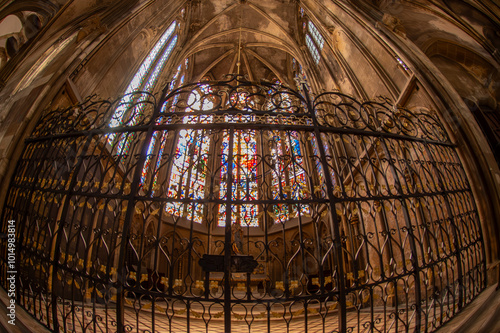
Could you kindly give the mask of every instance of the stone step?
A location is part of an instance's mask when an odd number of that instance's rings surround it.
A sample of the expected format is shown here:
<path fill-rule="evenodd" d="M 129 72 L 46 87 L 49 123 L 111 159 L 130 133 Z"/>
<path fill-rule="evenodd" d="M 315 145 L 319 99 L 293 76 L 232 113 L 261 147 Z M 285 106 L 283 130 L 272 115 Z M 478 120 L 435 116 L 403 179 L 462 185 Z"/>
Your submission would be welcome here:
<path fill-rule="evenodd" d="M 500 332 L 500 292 L 496 284 L 485 289 L 472 303 L 467 306 L 454 318 L 449 322 L 439 328 L 436 332 L 443 333 L 487 333 Z"/>

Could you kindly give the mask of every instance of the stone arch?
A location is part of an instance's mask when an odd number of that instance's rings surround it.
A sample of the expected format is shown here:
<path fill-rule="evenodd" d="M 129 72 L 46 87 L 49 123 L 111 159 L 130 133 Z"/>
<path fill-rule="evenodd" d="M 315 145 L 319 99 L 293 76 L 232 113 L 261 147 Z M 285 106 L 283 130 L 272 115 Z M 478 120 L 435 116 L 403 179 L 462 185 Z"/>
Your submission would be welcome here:
<path fill-rule="evenodd" d="M 51 1 L 30 0 L 28 1 L 16 1 L 12 2 L 7 6 L 0 10 L 0 17 L 6 17 L 10 15 L 24 11 L 29 11 L 37 13 L 42 18 L 42 22 L 48 22 L 52 16 L 53 17 L 59 8 L 59 6 Z"/>
<path fill-rule="evenodd" d="M 34 13 L 29 13 L 31 14 L 28 14 L 24 23 L 23 30 L 25 35 L 28 40 L 34 37 L 41 30 L 43 23 L 42 19 L 41 18 L 38 14 Z"/>
<path fill-rule="evenodd" d="M 12 14 L 4 18 L 0 23 L 0 47 L 4 48 L 6 57 L 5 58 L 0 65 L 1 66 L 6 62 L 8 58 L 12 58 L 18 51 L 22 43 L 22 38 L 21 34 L 23 27 L 23 23 L 20 18 L 16 15 Z"/>
<path fill-rule="evenodd" d="M 190 256 L 188 255 L 190 251 L 193 253 L 190 240 L 198 239 L 201 237 L 192 237 L 188 236 L 189 230 L 185 228 L 185 224 L 179 223 L 178 221 L 174 221 L 169 225 L 175 225 L 170 230 L 174 229 L 174 233 L 179 232 L 178 236 L 174 234 L 169 240 L 165 240 L 165 243 L 161 243 L 166 236 L 166 226 L 169 221 L 162 220 L 162 211 L 160 206 L 157 212 L 160 212 L 154 217 L 150 216 L 151 219 L 143 219 L 137 218 L 134 222 L 141 226 L 142 229 L 138 231 L 132 231 L 140 236 L 137 237 L 144 237 L 141 235 L 147 234 L 149 230 L 159 231 L 159 238 L 160 243 L 155 243 L 154 246 L 157 253 L 161 256 L 161 260 L 159 263 L 145 258 L 145 255 L 140 252 L 138 254 L 139 260 L 143 260 L 144 263 L 148 262 L 148 265 L 156 265 L 158 268 L 156 273 L 160 278 L 169 279 L 170 283 L 170 287 L 168 288 L 171 292 L 174 283 L 177 285 L 177 281 L 173 280 L 179 280 L 180 287 L 175 290 L 183 290 L 183 286 L 188 285 L 196 285 L 196 289 L 200 289 L 198 286 L 198 278 L 202 275 L 193 270 L 193 266 L 198 265 L 196 260 L 200 257 L 194 254 Z M 113 32 L 109 34 L 102 33 L 98 36 L 103 38 L 100 40 L 96 40 L 96 49 L 102 49 L 103 51 L 99 53 L 91 48 L 86 49 L 84 53 L 81 54 L 81 58 L 84 58 L 78 68 L 82 68 L 80 76 L 78 74 L 72 74 L 71 79 L 75 79 L 77 87 L 82 87 L 85 92 L 85 95 L 90 91 L 96 87 L 101 88 L 97 85 L 101 82 L 106 82 L 101 78 L 107 74 L 106 69 L 109 69 L 111 63 L 115 63 L 119 64 L 120 62 L 123 67 L 119 67 L 123 70 L 122 76 L 119 75 L 111 76 L 108 82 L 111 83 L 121 82 L 117 79 L 126 80 L 125 76 L 131 71 L 129 67 L 129 63 L 133 63 L 133 61 L 128 62 L 124 62 L 118 61 L 119 57 L 113 58 L 110 54 L 109 58 L 99 59 L 103 53 L 113 53 L 118 54 L 126 52 L 130 49 L 126 46 L 122 45 L 129 45 L 130 39 L 137 37 L 137 33 L 143 29 L 147 28 L 140 22 L 136 24 L 135 23 L 130 26 L 125 26 L 125 24 L 121 27 L 125 27 L 123 30 L 124 34 L 119 38 L 115 40 L 117 44 L 110 43 L 110 41 L 113 36 L 120 28 L 114 29 L 111 27 L 109 28 Z M 289 236 L 293 236 L 292 239 L 295 237 L 293 231 L 294 224 L 290 223 L 290 228 L 284 228 L 279 233 L 278 228 L 273 225 L 266 225 L 269 230 L 269 239 L 276 240 L 277 247 L 270 250 L 277 255 L 273 258 L 273 262 L 269 263 L 269 265 L 275 264 L 280 267 L 269 273 L 271 281 L 276 280 L 275 282 L 281 282 L 285 285 L 287 284 L 287 280 L 291 280 L 295 282 L 300 281 L 297 285 L 302 286 L 303 290 L 307 290 L 308 287 L 311 292 L 315 291 L 314 285 L 321 284 L 325 290 L 329 291 L 332 289 L 326 285 L 335 285 L 335 281 L 331 282 L 335 278 L 331 272 L 333 269 L 333 264 L 329 266 L 323 266 L 323 276 L 328 274 L 330 278 L 330 282 L 324 281 L 322 281 L 321 271 L 314 267 L 314 261 L 312 261 L 312 265 L 302 269 L 306 273 L 303 273 L 304 281 L 300 280 L 300 276 L 287 277 L 283 273 L 284 269 L 282 267 L 287 265 L 278 265 L 280 260 L 286 264 L 290 257 L 291 252 L 287 250 L 286 246 L 290 239 Z M 342 209 L 342 213 L 346 216 L 344 221 L 342 222 L 351 228 L 353 228 L 353 222 L 360 226 L 362 222 L 363 223 L 362 219 L 364 219 L 364 223 L 368 223 L 380 221 L 382 218 L 378 212 L 376 205 L 374 197 L 375 190 L 373 190 L 373 193 L 369 195 L 371 199 L 368 200 L 364 197 L 352 197 L 348 198 L 344 194 L 343 200 L 347 203 L 343 203 L 339 205 Z M 342 158 L 348 161 L 351 156 L 354 158 L 354 155 L 358 153 L 358 151 L 354 149 L 359 146 L 366 145 L 367 155 L 361 155 L 363 160 L 362 163 L 368 165 L 371 163 L 374 164 L 376 163 L 371 161 L 369 157 L 373 155 L 374 157 L 377 153 L 383 163 L 391 157 L 381 150 L 386 149 L 383 145 L 381 148 L 377 148 L 377 143 L 381 142 L 374 139 L 366 141 L 357 141 L 354 133 L 350 133 L 350 136 L 343 132 L 341 136 L 340 134 L 332 135 L 330 138 L 331 145 L 329 146 L 337 145 L 341 147 L 347 147 L 345 154 L 342 155 Z M 353 61 L 350 67 L 352 67 L 359 70 L 358 75 L 354 72 L 352 76 L 354 78 L 364 76 L 360 74 L 363 74 L 370 79 L 376 77 L 370 74 L 372 71 L 368 72 L 361 66 L 365 64 L 368 69 L 370 65 L 371 66 L 380 65 L 381 69 L 387 70 L 387 74 L 391 74 L 392 64 L 396 65 L 395 64 L 395 60 L 391 53 L 386 51 L 385 54 L 382 47 L 375 50 L 366 48 L 359 52 L 359 56 L 357 56 L 358 61 Z M 335 210 L 333 210 L 333 214 L 328 216 L 324 215 L 316 220 L 312 219 L 310 215 L 316 216 L 312 214 L 307 214 L 307 219 L 303 218 L 305 230 L 301 234 L 301 238 L 307 238 L 312 239 L 311 245 L 307 244 L 303 248 L 312 249 L 308 252 L 312 254 L 310 256 L 308 254 L 303 262 L 304 267 L 307 265 L 306 260 L 310 257 L 314 260 L 316 259 L 313 257 L 319 257 L 315 254 L 314 247 L 315 245 L 317 250 L 318 248 L 319 240 L 317 234 L 319 233 L 322 238 L 324 236 L 323 231 L 329 229 L 326 227 L 331 227 L 334 223 L 337 225 L 337 221 L 331 221 L 336 219 Z M 341 267 L 346 267 L 342 273 L 346 272 L 346 277 L 341 277 L 350 281 L 350 285 L 351 290 L 353 286 L 357 287 L 360 286 L 360 290 L 363 288 L 364 291 L 368 291 L 371 286 L 361 286 L 362 281 L 361 277 L 369 274 L 373 276 L 378 274 L 375 271 L 376 266 L 385 266 L 380 264 L 379 262 L 384 260 L 378 260 L 373 262 L 373 267 L 368 265 L 361 267 L 353 265 L 349 266 L 345 263 Z M 436 103 L 443 99 L 442 95 L 446 95 L 447 91 L 445 89 L 441 89 L 436 82 L 434 86 L 430 84 L 427 87 L 419 82 L 420 91 L 422 95 L 418 95 L 417 96 L 417 92 L 410 91 L 409 94 L 414 93 L 412 94 L 416 95 L 415 100 L 419 102 L 425 103 L 424 106 L 428 106 L 436 99 Z M 366 16 L 359 17 L 359 21 L 363 21 L 365 25 L 358 27 L 353 24 L 349 30 L 345 28 L 345 31 L 350 31 L 346 38 L 348 37 L 355 36 L 354 31 L 359 33 L 360 41 L 363 43 L 351 43 L 355 46 L 373 46 L 375 39 L 367 38 L 361 34 L 366 34 L 370 33 L 378 36 L 376 31 L 369 30 L 373 27 L 368 23 L 372 22 L 366 22 Z M 130 270 L 126 273 L 138 273 L 133 275 L 134 279 L 130 278 L 129 281 L 124 281 L 125 287 L 129 287 L 131 286 L 139 288 L 143 288 L 146 290 L 146 283 L 138 282 L 143 279 L 143 274 L 145 274 L 147 281 L 148 279 L 150 284 L 155 279 L 151 280 L 152 273 L 151 273 L 146 270 L 150 267 L 143 267 L 147 265 L 143 265 L 138 269 L 134 270 Z M 386 200 L 391 203 L 385 206 L 379 206 L 380 210 L 384 209 L 388 209 L 387 213 L 391 213 L 392 219 L 395 221 L 394 224 L 402 224 L 404 221 L 402 215 L 397 212 L 402 205 L 395 201 L 399 200 L 391 198 Z M 32 103 L 34 94 L 29 96 L 31 98 L 23 98 L 23 97 L 27 95 L 28 91 L 26 91 L 24 96 L 20 94 L 16 96 L 20 101 L 11 108 L 6 108 L 6 111 L 13 111 L 8 113 L 8 117 L 13 114 L 19 117 L 9 117 L 12 118 L 21 118 L 22 112 L 14 112 L 14 111 L 26 109 L 25 104 Z M 420 59 L 414 54 L 412 56 L 408 56 L 406 53 L 406 57 L 401 57 L 408 60 L 409 66 L 419 70 L 421 66 L 422 71 L 417 73 L 415 70 L 416 75 L 408 79 L 414 80 L 420 80 L 422 76 L 422 72 L 427 72 L 428 68 L 415 61 Z M 128 212 L 129 216 L 133 215 L 133 219 L 136 215 L 136 210 L 132 207 L 135 203 L 132 202 L 132 204 L 120 205 L 120 208 L 116 207 L 112 207 L 113 213 L 118 212 L 125 207 L 129 207 Z M 201 52 L 203 45 L 200 44 L 211 42 L 205 38 L 200 38 L 199 42 L 200 42 L 199 54 L 203 53 L 216 52 L 215 47 L 203 49 L 208 52 Z M 137 213 L 137 215 L 141 215 L 145 212 L 150 212 L 152 215 L 155 210 L 151 208 L 157 203 L 152 203 L 150 202 L 155 201 L 148 198 L 143 198 L 145 202 L 148 202 L 148 210 L 144 209 L 141 213 Z M 39 94 L 49 95 L 50 91 L 54 90 L 56 85 L 51 83 L 55 82 L 53 80 L 44 86 L 45 90 Z M 233 33 L 224 35 L 221 34 L 216 36 L 217 38 L 221 39 L 221 40 L 225 38 L 233 40 L 233 45 L 227 47 L 233 47 L 234 51 L 234 37 L 238 35 L 236 34 L 233 28 Z M 410 264 L 406 264 L 406 261 L 401 260 L 402 264 L 398 263 L 399 260 L 395 259 L 397 260 L 391 264 L 393 266 L 406 267 L 403 273 L 408 273 L 410 269 Z M 57 69 L 60 73 L 65 70 L 66 66 L 64 63 L 63 56 L 58 63 L 54 62 L 54 67 L 56 66 L 61 67 Z M 400 76 L 402 77 L 400 82 L 398 81 L 397 87 L 402 89 L 404 88 L 405 78 L 409 75 L 401 71 Z M 353 201 L 362 201 L 365 203 L 359 206 L 358 207 L 358 217 L 354 212 L 354 207 L 349 203 Z M 370 80 L 366 80 L 363 84 L 358 84 L 361 88 L 367 85 L 374 86 L 378 86 L 378 82 L 381 81 L 373 79 L 374 82 L 370 82 Z M 376 310 L 375 305 L 380 305 L 383 301 L 373 302 L 370 305 L 369 302 L 364 301 L 363 304 L 357 303 L 358 305 L 367 306 L 371 306 L 373 310 Z M 378 294 L 386 297 L 391 297 L 389 290 L 382 290 L 385 288 L 383 286 L 379 288 Z M 210 233 L 210 238 L 206 238 L 207 243 L 213 240 L 221 239 L 221 234 Z M 184 61 L 186 54 L 191 50 L 185 50 L 181 52 L 176 51 L 176 55 L 175 55 L 177 59 L 182 58 Z M 145 25 L 149 26 L 152 24 L 156 24 L 156 22 L 151 22 L 152 16 L 147 13 L 143 15 L 147 18 Z M 331 256 L 331 263 L 343 263 L 342 257 L 337 257 Z M 161 282 L 162 287 L 158 287 L 161 292 L 168 292 L 167 288 L 168 282 L 165 285 L 165 282 Z M 122 258 L 115 261 L 120 263 L 116 268 L 121 270 L 124 269 L 123 262 Z M 317 7 L 311 8 L 316 14 L 318 18 L 321 13 L 321 8 Z M 351 292 L 352 297 L 348 297 L 352 301 L 356 299 L 357 295 L 366 295 L 360 292 L 357 294 L 353 292 Z M 386 277 L 393 272 L 392 267 L 389 269 L 381 269 L 380 271 L 385 272 Z M 150 313 L 154 313 L 152 309 L 149 313 L 149 309 L 143 308 L 141 307 L 140 311 L 149 316 Z M 192 230 L 194 235 L 197 235 L 197 233 L 206 232 L 205 230 L 199 231 L 202 229 L 197 227 Z M 84 207 L 90 211 L 95 208 L 96 204 L 91 200 L 90 205 L 94 208 L 88 208 L 84 201 Z M 47 29 L 43 31 L 47 36 L 58 35 L 55 33 L 52 34 L 52 30 Z M 326 308 L 333 309 L 338 305 L 330 303 L 328 304 L 324 303 Z M 345 250 L 351 253 L 356 253 L 356 249 L 360 246 L 356 246 Z M 186 25 L 186 30 L 191 29 L 190 32 L 196 32 L 196 24 L 191 27 Z M 176 260 L 174 264 L 169 264 L 167 261 L 167 255 Z M 120 254 L 123 257 L 125 249 L 125 246 L 122 246 L 123 242 L 117 245 L 121 247 Z M 403 294 L 407 293 L 409 296 L 412 292 L 411 290 L 407 291 L 400 290 L 396 289 L 399 294 Z M 130 298 L 131 293 L 127 294 L 122 294 L 121 302 L 123 303 L 125 297 Z M 325 23 L 323 27 L 326 31 L 330 31 L 331 25 Z M 395 142 L 395 139 L 390 139 L 387 133 L 383 133 L 387 138 L 386 142 Z M 302 49 L 298 49 L 293 52 L 300 54 L 308 51 Z M 346 306 L 352 306 L 347 303 L 343 302 L 344 309 L 337 310 L 341 313 L 344 311 Z M 403 301 L 410 302 L 414 302 L 410 295 L 407 299 L 400 299 Z M 123 210 L 120 219 L 130 221 L 130 218 L 123 216 Z M 171 63 L 176 65 L 179 63 L 175 60 L 173 53 Z M 402 157 L 402 159 L 397 161 L 395 159 L 393 163 L 405 163 L 405 161 Z M 187 267 L 196 274 L 190 274 L 183 272 L 183 270 L 188 271 Z M 353 59 L 346 56 L 346 64 L 348 65 Z M 116 223 L 117 228 L 119 227 L 120 221 L 118 217 L 115 217 Z M 387 230 L 385 233 L 380 236 L 382 240 L 387 238 Z M 262 34 L 254 34 L 255 37 L 263 38 L 266 35 Z M 390 171 L 390 167 L 386 162 L 385 167 L 388 173 Z M 385 252 L 381 249 L 377 248 L 379 253 L 384 256 Z M 186 277 L 193 277 L 187 282 L 181 280 Z M 475 72 L 470 74 L 472 79 L 476 79 Z M 189 59 L 191 65 L 191 62 L 200 61 L 199 59 Z M 401 175 L 404 176 L 404 167 L 401 166 Z M 144 244 L 135 248 L 140 250 L 144 248 Z M 385 30 L 380 33 L 380 38 L 384 37 Z M 264 265 L 268 265 L 267 261 L 268 257 L 261 260 L 265 261 Z M 189 316 L 194 313 L 187 311 L 185 316 Z M 351 4 L 347 2 L 343 2 L 346 8 Z M 338 331 L 345 331 L 345 326 L 342 326 Z M 170 246 L 173 239 L 176 239 L 174 246 Z M 320 2 L 311 1 L 307 3 L 320 4 Z M 363 56 L 370 56 L 370 61 L 366 60 Z M 104 96 L 110 92 L 114 87 L 108 89 Z M 410 289 L 411 281 L 406 285 L 404 286 Z M 124 322 L 120 316 L 118 319 L 118 323 Z M 258 44 L 261 46 L 257 46 L 254 43 L 252 47 L 262 47 L 263 44 Z M 342 19 L 348 19 L 347 14 L 342 16 Z M 20 63 L 20 65 L 27 66 L 28 62 L 23 62 L 25 63 Z M 63 76 L 72 69 L 66 69 L 66 73 L 59 75 Z M 399 317 L 400 322 L 404 322 L 405 318 Z M 349 314 L 356 314 L 356 311 L 349 311 Z M 35 45 L 32 50 L 34 50 L 39 47 L 39 45 Z M 418 217 L 416 212 L 410 217 Z M 130 281 L 132 280 L 138 281 L 135 285 Z M 355 280 L 359 282 L 357 285 L 351 282 Z M 415 300 L 415 304 L 417 304 L 417 308 L 420 300 Z M 281 254 L 281 250 L 287 251 L 286 254 Z M 332 8 L 332 13 L 330 13 L 331 17 L 335 16 Z M 460 100 L 460 97 L 451 96 L 455 99 Z M 479 198 L 487 200 L 486 195 Z M 316 278 L 318 282 L 315 284 L 312 280 Z M 375 257 L 375 252 L 366 254 L 369 255 L 373 254 L 373 257 Z M 139 10 L 133 14 L 139 16 Z M 203 20 L 201 20 L 199 24 L 203 27 Z M 56 29 L 58 25 L 54 25 L 50 27 Z M 289 53 L 285 57 L 290 57 L 293 53 Z M 442 111 L 445 112 L 445 108 L 449 106 L 446 104 Z M 419 57 L 422 52 L 417 49 Z M 23 57 L 18 57 L 15 59 L 23 60 Z M 220 4 L 215 1 L 211 1 L 216 5 Z M 408 201 L 407 205 L 411 207 L 411 202 Z M 426 64 L 431 64 L 426 58 Z M 375 174 L 372 179 L 378 180 L 377 179 Z M 326 226 L 323 226 L 324 221 L 327 221 Z M 255 233 L 255 237 L 260 236 L 260 234 Z M 376 239 L 374 238 L 371 242 L 374 244 Z M 365 281 L 370 281 L 371 277 L 364 280 Z M 121 316 L 125 315 L 128 313 L 122 312 Z M 453 88 L 448 90 L 451 92 L 454 92 Z M 348 184 L 337 183 L 343 186 Z M 178 249 L 179 253 L 175 253 L 173 252 Z M 290 286 L 288 289 L 297 289 Z M 189 23 L 198 23 L 193 21 L 189 21 Z M 392 109 L 388 110 L 388 114 L 390 114 Z M 392 182 L 394 177 L 388 179 Z M 343 11 L 339 9 L 334 12 L 337 12 Z M 164 20 L 168 15 L 163 15 Z M 461 68 L 461 63 L 456 65 Z M 175 70 L 175 68 L 170 68 L 170 71 Z M 400 243 L 402 250 L 405 248 Z M 23 73 L 15 73 L 19 76 Z M 16 160 L 16 158 L 12 158 L 12 162 Z M 330 185 L 328 191 L 332 191 Z M 165 310 L 161 310 L 162 313 L 165 314 Z M 168 315 L 175 312 L 167 312 Z M 423 95 L 422 91 L 427 94 L 429 95 Z M 364 191 L 367 193 L 363 188 L 359 192 Z M 409 63 L 413 60 L 416 60 L 411 64 Z M 89 75 L 93 73 L 98 73 L 95 75 Z M 397 194 L 395 190 L 391 195 L 393 194 Z M 414 283 L 413 286 L 418 285 L 418 283 Z M 93 56 L 86 56 L 91 53 Z M 466 154 L 466 158 L 467 157 L 472 155 Z M 386 255 L 390 258 L 393 257 L 390 255 Z M 418 319 L 413 322 L 420 322 Z M 112 50 L 112 46 L 117 46 Z M 376 57 L 380 56 L 378 60 L 373 58 L 378 58 Z M 46 98 L 47 100 L 51 97 L 47 96 Z M 402 155 L 398 151 L 398 156 Z M 352 188 L 346 192 L 351 192 Z M 344 227 L 344 232 L 348 228 Z M 391 321 L 387 323 L 391 326 Z M 400 38 L 399 36 L 395 36 L 395 38 Z M 208 73 L 208 75 L 213 75 L 212 73 Z M 466 136 L 464 140 L 469 139 Z M 394 149 L 394 153 L 396 154 L 396 149 Z M 373 184 L 379 184 L 374 181 Z M 306 236 L 306 233 L 312 236 Z M 308 319 L 305 319 L 306 325 Z M 431 102 L 429 102 L 430 99 L 434 100 Z M 456 145 L 460 146 L 461 142 Z M 129 234 L 127 231 L 126 238 Z M 94 65 L 91 61 L 95 61 Z M 328 76 L 328 74 L 324 74 L 324 76 Z M 106 142 L 104 138 L 102 142 Z M 349 165 L 347 161 L 345 165 Z M 407 195 L 407 192 L 403 193 L 403 194 Z M 77 219 L 73 222 L 77 223 Z M 305 225 L 307 221 L 309 225 Z M 156 226 L 152 224 L 156 222 Z M 342 248 L 341 244 L 338 248 Z M 303 282 L 307 280 L 311 282 Z M 182 308 L 178 310 L 186 310 Z M 348 78 L 346 78 L 346 81 L 349 81 Z M 379 166 L 382 163 L 378 162 Z M 337 240 L 340 237 L 336 236 Z M 394 282 L 389 282 L 389 284 L 392 283 L 394 284 Z M 359 316 L 360 311 L 357 311 Z M 331 45 L 331 39 L 329 35 L 330 41 Z M 388 82 L 390 78 L 392 77 L 388 77 Z M 398 79 L 396 76 L 394 80 Z M 372 135 L 365 135 L 370 137 Z M 492 201 L 496 199 L 491 198 Z M 141 297 L 139 294 L 137 298 Z M 319 297 L 313 296 L 317 299 Z M 382 71 L 379 72 L 383 75 Z M 28 201 L 25 202 L 29 205 Z M 329 218 L 332 220 L 328 221 L 328 219 Z M 199 253 L 201 254 L 203 252 L 196 252 Z M 279 3 L 285 3 L 284 1 Z M 291 27 L 294 24 L 290 24 Z M 394 46 L 392 49 L 396 49 Z M 347 52 L 346 55 L 350 55 Z M 34 57 L 37 54 L 33 54 Z M 196 58 L 194 55 L 192 58 Z M 435 68 L 432 65 L 431 68 Z M 398 71 L 397 67 L 395 71 Z M 91 73 L 88 75 L 85 73 Z M 402 113 L 406 115 L 406 112 Z M 471 156 L 470 159 L 474 159 Z M 218 179 L 215 176 L 214 179 Z M 352 183 L 355 180 L 351 180 Z M 338 217 L 337 220 L 341 220 Z M 296 221 L 290 221 L 294 223 Z M 296 236 L 299 233 L 295 233 Z M 160 252 L 164 250 L 166 252 Z M 424 267 L 421 264 L 420 267 Z M 298 296 L 295 293 L 294 296 Z M 196 312 L 197 315 L 200 312 Z M 243 32 L 246 33 L 251 33 L 249 32 Z M 258 58 L 255 62 L 257 63 Z M 16 92 L 13 93 L 15 96 Z M 383 130 L 386 131 L 385 127 Z M 372 177 L 371 173 L 369 176 Z M 483 183 L 480 184 L 482 187 Z M 326 2 L 321 2 L 322 4 Z M 120 74 L 117 69 L 118 74 Z M 332 163 L 332 168 L 334 168 Z M 416 196 L 421 196 L 417 194 Z M 267 228 L 265 232 L 267 233 Z M 397 276 L 394 280 L 398 278 Z M 422 318 L 425 314 L 424 312 Z M 315 316 L 318 318 L 320 316 Z M 234 25 L 237 27 L 237 24 Z M 96 205 L 99 207 L 99 204 Z M 361 312 L 368 313 L 363 311 Z M 98 76 L 102 74 L 102 76 Z M 114 80 L 115 82 L 111 82 Z M 370 95 L 372 94 L 370 91 Z M 337 172 L 334 174 L 338 174 Z M 402 192 L 407 190 L 403 190 Z M 373 204 L 373 208 L 371 208 Z M 281 238 L 277 237 L 281 236 Z M 355 257 L 354 255 L 351 257 Z M 149 291 L 151 289 L 147 289 Z M 406 44 L 402 45 L 405 46 Z M 286 53 L 285 51 L 282 52 Z M 311 321 L 312 324 L 312 318 Z"/>
<path fill-rule="evenodd" d="M 0 47 L 5 49 L 5 59 L 1 59 L 0 68 L 11 58 L 15 56 L 25 44 L 36 36 L 43 26 L 45 19 L 38 13 L 30 11 L 19 11 L 5 16 L 0 22 Z"/>

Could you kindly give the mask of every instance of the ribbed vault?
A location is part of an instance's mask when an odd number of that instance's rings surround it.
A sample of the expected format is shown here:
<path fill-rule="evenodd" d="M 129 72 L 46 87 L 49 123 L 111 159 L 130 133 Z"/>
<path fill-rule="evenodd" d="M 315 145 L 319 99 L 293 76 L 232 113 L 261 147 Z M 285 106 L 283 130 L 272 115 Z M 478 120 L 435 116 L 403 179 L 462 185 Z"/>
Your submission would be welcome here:
<path fill-rule="evenodd" d="M 197 4 L 193 9 L 188 23 L 190 28 L 193 32 L 186 44 L 184 56 L 190 60 L 193 67 L 192 71 L 193 79 L 198 80 L 207 75 L 213 78 L 217 79 L 228 73 L 237 73 L 239 64 L 239 73 L 248 75 L 250 79 L 262 78 L 269 79 L 276 78 L 283 82 L 291 83 L 287 73 L 288 62 L 293 57 L 300 59 L 299 47 L 296 36 L 298 27 L 298 6 L 278 2 L 258 3 L 237 2 L 226 6 L 213 2 L 208 1 Z"/>

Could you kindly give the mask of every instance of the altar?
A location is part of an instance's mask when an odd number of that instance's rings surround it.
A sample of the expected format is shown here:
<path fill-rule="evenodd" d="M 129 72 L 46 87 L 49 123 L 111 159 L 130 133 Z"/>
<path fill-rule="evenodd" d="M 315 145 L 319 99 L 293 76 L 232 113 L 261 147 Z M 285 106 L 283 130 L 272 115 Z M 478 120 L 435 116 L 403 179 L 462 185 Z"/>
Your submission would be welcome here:
<path fill-rule="evenodd" d="M 235 286 L 237 290 L 243 291 L 247 289 L 247 282 L 248 282 L 252 290 L 260 289 L 264 290 L 268 281 L 270 280 L 265 272 L 264 265 L 257 262 L 252 256 L 240 255 L 231 255 L 230 265 L 226 267 L 223 255 L 209 255 L 205 254 L 199 261 L 199 264 L 206 273 L 206 277 L 210 282 L 210 286 L 221 286 L 226 269 L 230 270 L 230 282 L 231 286 Z"/>
<path fill-rule="evenodd" d="M 265 274 L 240 273 L 234 272 L 232 273 L 231 274 L 231 282 L 247 282 L 248 278 L 250 279 L 250 283 L 253 284 L 257 284 L 261 282 L 269 281 L 269 277 Z M 222 281 L 224 276 L 224 272 L 210 272 L 209 276 L 209 280 L 212 281 Z"/>
<path fill-rule="evenodd" d="M 230 275 L 230 285 L 236 289 L 236 290 L 243 291 L 247 290 L 247 281 L 249 281 L 250 288 L 252 292 L 260 290 L 264 291 L 266 288 L 266 284 L 270 281 L 269 277 L 265 274 L 242 273 L 236 272 L 231 272 Z M 224 272 L 211 272 L 208 276 L 212 286 L 212 281 L 217 284 L 221 286 L 224 276 Z"/>

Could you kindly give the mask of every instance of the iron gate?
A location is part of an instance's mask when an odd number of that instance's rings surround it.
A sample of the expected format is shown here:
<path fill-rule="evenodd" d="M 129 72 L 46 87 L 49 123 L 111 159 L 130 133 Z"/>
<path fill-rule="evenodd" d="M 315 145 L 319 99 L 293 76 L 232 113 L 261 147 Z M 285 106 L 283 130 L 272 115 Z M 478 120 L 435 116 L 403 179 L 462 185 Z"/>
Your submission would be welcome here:
<path fill-rule="evenodd" d="M 164 91 L 158 103 L 152 95 L 138 91 L 114 101 L 88 99 L 84 104 L 45 113 L 26 143 L 10 185 L 1 221 L 16 220 L 17 301 L 42 324 L 54 331 L 98 332 L 189 332 L 236 331 L 351 332 L 432 331 L 451 318 L 485 287 L 485 263 L 479 219 L 471 189 L 456 150 L 434 111 L 411 111 L 394 107 L 386 100 L 361 102 L 335 91 L 311 97 L 305 85 L 298 91 L 270 82 L 249 82 L 239 76 L 229 76 L 227 80 L 189 84 L 173 91 Z M 7 288 L 7 266 L 1 265 L 2 285 Z"/>

